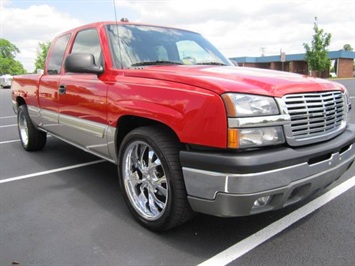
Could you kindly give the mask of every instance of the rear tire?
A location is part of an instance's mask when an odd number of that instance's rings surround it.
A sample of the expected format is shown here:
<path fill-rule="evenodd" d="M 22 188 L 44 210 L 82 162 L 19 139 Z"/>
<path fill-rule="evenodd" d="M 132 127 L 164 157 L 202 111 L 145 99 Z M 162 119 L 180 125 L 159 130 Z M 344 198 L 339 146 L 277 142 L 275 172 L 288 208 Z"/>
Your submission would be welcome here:
<path fill-rule="evenodd" d="M 119 179 L 124 198 L 131 212 L 137 221 L 147 228 L 154 231 L 163 231 L 179 225 L 191 218 L 193 213 L 188 203 L 186 191 L 179 159 L 179 142 L 169 131 L 162 127 L 142 127 L 134 130 L 127 134 L 122 143 L 119 152 Z"/>
<path fill-rule="evenodd" d="M 26 151 L 33 151 L 40 150 L 45 146 L 47 137 L 47 133 L 39 130 L 34 126 L 29 116 L 27 106 L 25 105 L 21 105 L 18 109 L 17 119 L 19 136 L 23 147 Z"/>

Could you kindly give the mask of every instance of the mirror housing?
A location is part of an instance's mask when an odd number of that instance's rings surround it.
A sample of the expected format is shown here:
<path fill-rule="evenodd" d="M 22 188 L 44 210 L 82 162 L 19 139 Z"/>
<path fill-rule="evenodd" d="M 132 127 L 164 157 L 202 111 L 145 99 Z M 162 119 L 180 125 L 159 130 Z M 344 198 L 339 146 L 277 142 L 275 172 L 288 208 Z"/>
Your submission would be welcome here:
<path fill-rule="evenodd" d="M 102 74 L 104 70 L 102 66 L 97 66 L 95 63 L 95 59 L 93 55 L 92 54 L 84 53 L 74 53 L 68 55 L 65 60 L 65 66 L 64 64 L 65 70 L 66 72 L 79 73 L 85 73 Z"/>

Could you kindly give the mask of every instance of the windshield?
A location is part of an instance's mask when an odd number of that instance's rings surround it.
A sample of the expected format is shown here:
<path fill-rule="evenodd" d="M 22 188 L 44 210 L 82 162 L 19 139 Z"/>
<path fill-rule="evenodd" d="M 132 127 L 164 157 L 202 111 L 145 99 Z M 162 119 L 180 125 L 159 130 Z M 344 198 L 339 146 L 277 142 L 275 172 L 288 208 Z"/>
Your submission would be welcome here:
<path fill-rule="evenodd" d="M 182 30 L 150 26 L 132 25 L 107 25 L 107 31 L 109 39 L 112 57 L 116 68 L 127 68 L 139 66 L 165 64 L 202 65 L 231 65 L 230 61 L 223 56 L 218 50 L 199 34 Z"/>

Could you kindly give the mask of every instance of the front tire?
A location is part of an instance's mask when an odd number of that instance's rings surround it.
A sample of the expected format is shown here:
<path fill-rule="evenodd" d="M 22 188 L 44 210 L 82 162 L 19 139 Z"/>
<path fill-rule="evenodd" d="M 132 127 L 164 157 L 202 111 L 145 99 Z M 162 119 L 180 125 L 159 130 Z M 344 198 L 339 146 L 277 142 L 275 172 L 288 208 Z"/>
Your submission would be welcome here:
<path fill-rule="evenodd" d="M 34 126 L 29 116 L 27 106 L 25 105 L 21 105 L 18 109 L 17 119 L 18 125 L 18 130 L 21 143 L 24 149 L 28 151 L 33 151 L 40 150 L 45 146 L 47 137 L 47 133 L 39 130 Z"/>
<path fill-rule="evenodd" d="M 119 153 L 119 171 L 120 183 L 123 193 L 124 198 L 132 214 L 142 225 L 151 230 L 158 231 L 166 230 L 176 226 L 188 220 L 192 215 L 192 211 L 188 203 L 181 167 L 179 160 L 179 143 L 176 139 L 169 131 L 164 128 L 148 127 L 142 127 L 134 130 L 127 134 L 122 143 Z"/>

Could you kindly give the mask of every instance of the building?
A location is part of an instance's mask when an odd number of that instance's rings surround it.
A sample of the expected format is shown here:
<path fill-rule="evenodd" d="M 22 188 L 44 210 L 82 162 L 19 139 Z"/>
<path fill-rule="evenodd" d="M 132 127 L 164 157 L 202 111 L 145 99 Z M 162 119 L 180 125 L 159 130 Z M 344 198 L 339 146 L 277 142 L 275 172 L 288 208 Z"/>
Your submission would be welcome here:
<path fill-rule="evenodd" d="M 305 54 L 292 54 L 290 55 L 284 55 L 253 57 L 235 57 L 230 59 L 238 63 L 239 66 L 252 67 L 277 70 L 309 75 L 309 70 L 307 62 L 305 60 Z M 332 51 L 328 52 L 328 57 L 332 60 L 334 60 L 334 64 L 335 72 L 336 76 L 340 78 L 349 78 L 354 76 L 354 66 L 355 52 L 351 51 L 338 50 L 340 51 Z M 329 70 L 321 73 L 320 76 L 323 78 L 329 78 Z M 319 76 L 319 73 L 310 73 L 314 76 Z"/>

